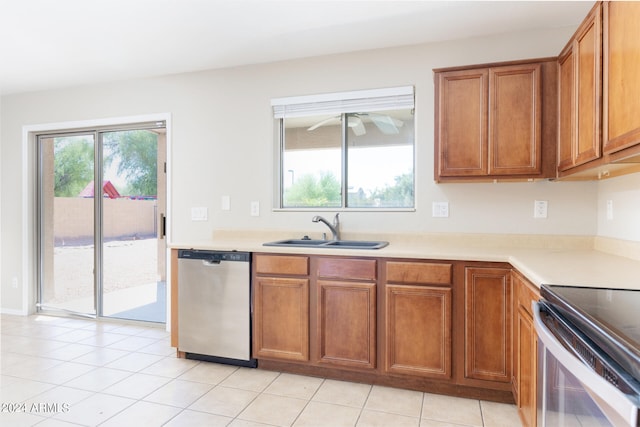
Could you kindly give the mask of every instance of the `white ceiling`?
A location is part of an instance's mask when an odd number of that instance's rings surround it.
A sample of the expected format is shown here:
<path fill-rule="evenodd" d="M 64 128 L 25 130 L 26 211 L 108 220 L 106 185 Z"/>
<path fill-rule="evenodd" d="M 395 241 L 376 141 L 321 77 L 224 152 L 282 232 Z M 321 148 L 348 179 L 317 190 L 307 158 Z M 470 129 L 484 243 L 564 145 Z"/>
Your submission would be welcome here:
<path fill-rule="evenodd" d="M 472 37 L 498 33 L 578 25 L 593 5 L 593 1 L 509 1 L 487 2 L 482 1 L 318 0 L 0 0 L 0 95 L 101 82 L 161 75 L 362 50 Z"/>

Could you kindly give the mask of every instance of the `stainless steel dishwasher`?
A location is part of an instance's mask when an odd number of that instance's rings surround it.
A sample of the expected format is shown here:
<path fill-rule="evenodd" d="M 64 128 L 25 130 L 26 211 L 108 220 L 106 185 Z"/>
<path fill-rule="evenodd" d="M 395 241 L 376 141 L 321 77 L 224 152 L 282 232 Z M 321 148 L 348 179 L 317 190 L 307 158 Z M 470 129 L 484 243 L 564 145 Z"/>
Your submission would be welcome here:
<path fill-rule="evenodd" d="M 178 349 L 186 353 L 187 358 L 251 367 L 257 367 L 257 361 L 251 357 L 251 299 L 250 276 L 250 253 L 233 251 L 227 252 L 195 250 L 179 250 L 178 257 Z"/>

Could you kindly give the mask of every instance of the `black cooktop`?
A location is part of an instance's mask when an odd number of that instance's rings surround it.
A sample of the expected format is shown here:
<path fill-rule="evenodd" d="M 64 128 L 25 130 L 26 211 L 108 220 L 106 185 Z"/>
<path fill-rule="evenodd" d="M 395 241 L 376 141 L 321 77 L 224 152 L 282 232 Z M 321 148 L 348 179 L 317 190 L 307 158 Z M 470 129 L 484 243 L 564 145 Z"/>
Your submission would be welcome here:
<path fill-rule="evenodd" d="M 640 290 L 636 290 L 548 285 L 542 285 L 541 290 L 541 296 L 560 312 L 564 317 L 589 338 L 624 369 L 637 380 L 640 380 Z"/>

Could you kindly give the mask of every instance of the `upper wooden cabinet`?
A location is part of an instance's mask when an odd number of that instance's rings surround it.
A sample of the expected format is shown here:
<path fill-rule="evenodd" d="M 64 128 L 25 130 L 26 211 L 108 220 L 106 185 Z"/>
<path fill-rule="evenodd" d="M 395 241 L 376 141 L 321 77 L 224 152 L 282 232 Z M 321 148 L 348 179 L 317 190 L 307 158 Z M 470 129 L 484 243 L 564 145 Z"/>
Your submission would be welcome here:
<path fill-rule="evenodd" d="M 601 154 L 601 91 L 602 73 L 601 56 L 602 34 L 602 9 L 600 4 L 596 4 L 558 58 L 559 110 L 558 154 L 558 170 L 559 174 L 572 168 L 600 158 Z"/>
<path fill-rule="evenodd" d="M 511 178 L 541 178 L 554 176 L 556 122 L 557 64 L 555 60 L 532 61 L 435 70 L 435 181 Z"/>
<path fill-rule="evenodd" d="M 559 104 L 558 159 L 557 172 L 559 178 L 576 179 L 596 179 L 639 171 L 640 158 L 640 58 L 640 3 L 623 1 L 596 3 L 558 58 Z"/>
<path fill-rule="evenodd" d="M 486 68 L 478 69 L 454 71 L 436 73 L 436 138 L 436 151 L 435 155 L 436 165 L 436 181 L 443 177 L 455 177 L 486 176 L 488 172 L 487 160 L 488 144 L 487 122 L 488 116 L 488 72 Z"/>
<path fill-rule="evenodd" d="M 620 1 L 620 2 L 603 2 L 604 28 L 604 124 L 603 129 L 604 149 L 605 153 L 618 153 L 620 150 L 634 148 L 626 153 L 622 153 L 614 155 L 612 160 L 623 160 L 632 155 L 640 157 L 640 2 Z"/>

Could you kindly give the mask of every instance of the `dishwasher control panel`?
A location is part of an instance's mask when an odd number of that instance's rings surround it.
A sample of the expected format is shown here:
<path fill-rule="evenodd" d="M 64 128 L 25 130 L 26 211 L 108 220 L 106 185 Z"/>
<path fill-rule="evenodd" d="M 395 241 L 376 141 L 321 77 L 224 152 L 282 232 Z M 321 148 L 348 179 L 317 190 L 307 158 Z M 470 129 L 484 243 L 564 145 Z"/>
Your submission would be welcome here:
<path fill-rule="evenodd" d="M 189 250 L 181 249 L 178 253 L 178 257 L 184 259 L 189 259 L 204 260 L 215 263 L 223 261 L 227 261 L 246 262 L 250 261 L 250 253 L 246 252 L 224 251 L 199 250 L 189 249 Z"/>

